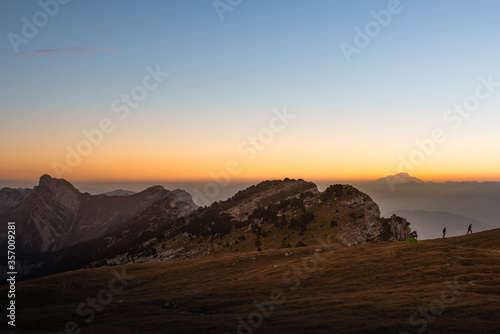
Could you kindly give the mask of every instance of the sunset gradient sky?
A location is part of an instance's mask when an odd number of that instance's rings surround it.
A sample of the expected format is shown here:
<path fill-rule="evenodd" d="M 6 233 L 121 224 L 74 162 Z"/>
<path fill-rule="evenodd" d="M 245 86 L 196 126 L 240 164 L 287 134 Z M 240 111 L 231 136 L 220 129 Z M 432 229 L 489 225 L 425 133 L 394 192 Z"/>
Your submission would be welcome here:
<path fill-rule="evenodd" d="M 500 180 L 500 76 L 500 3 L 495 0 L 465 1 L 351 1 L 245 0 L 219 16 L 212 0 L 126 1 L 74 0 L 54 7 L 55 0 L 41 0 L 51 6 L 52 14 L 33 36 L 25 38 L 24 22 L 44 19 L 39 1 L 0 1 L 0 154 L 0 180 L 36 180 L 44 173 L 74 181 L 105 181 L 206 180 L 228 172 L 233 180 L 257 180 L 289 177 L 312 180 L 373 179 L 403 171 L 425 180 Z M 368 31 L 373 37 L 347 60 L 340 45 L 355 45 L 357 31 L 376 26 L 373 11 L 379 15 L 392 8 L 396 13 L 377 30 Z M 141 99 L 133 109 L 122 97 L 134 93 Z M 468 104 L 469 111 L 456 112 L 456 105 Z M 83 133 L 84 129 L 94 134 L 92 144 Z M 85 152 L 67 160 L 70 150 Z M 15 46 L 13 34 L 26 39 Z M 435 130 L 440 133 L 441 143 L 432 140 Z M 284 120 L 278 116 L 286 113 L 294 116 Z"/>

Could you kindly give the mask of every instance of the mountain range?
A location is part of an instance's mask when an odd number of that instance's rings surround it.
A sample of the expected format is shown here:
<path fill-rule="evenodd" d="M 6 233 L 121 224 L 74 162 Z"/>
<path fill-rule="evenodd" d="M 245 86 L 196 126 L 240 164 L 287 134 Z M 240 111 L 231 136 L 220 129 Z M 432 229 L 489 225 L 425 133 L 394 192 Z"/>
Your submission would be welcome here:
<path fill-rule="evenodd" d="M 197 206 L 190 200 L 190 195 L 181 191 L 171 192 L 159 186 L 151 187 L 139 193 L 128 196 L 111 196 L 101 195 L 93 196 L 86 193 L 81 193 L 66 180 L 53 178 L 48 175 L 43 175 L 40 179 L 39 185 L 31 191 L 23 191 L 26 195 L 22 201 L 3 202 L 2 206 L 7 208 L 0 216 L 0 221 L 15 221 L 17 234 L 16 245 L 18 251 L 28 253 L 41 253 L 49 251 L 54 251 L 86 241 L 91 240 L 120 229 L 126 223 L 160 200 L 174 203 L 173 205 L 179 207 L 183 214 L 190 214 Z M 9 204 L 14 206 L 8 208 Z M 1 190 L 5 193 L 6 189 Z"/>
<path fill-rule="evenodd" d="M 138 193 L 128 194 L 121 191 L 105 195 L 92 195 L 80 192 L 67 181 L 43 175 L 38 184 L 20 201 L 5 201 L 4 205 L 7 209 L 0 216 L 1 222 L 16 221 L 17 249 L 22 255 L 18 270 L 26 277 L 40 276 L 72 269 L 139 262 L 153 262 L 205 257 L 215 253 L 220 254 L 271 249 L 304 247 L 315 243 L 318 237 L 329 236 L 344 246 L 395 240 L 403 241 L 411 235 L 409 221 L 395 215 L 388 218 L 382 218 L 377 204 L 367 195 L 349 185 L 332 185 L 321 193 L 314 183 L 291 179 L 267 181 L 248 187 L 227 200 L 216 202 L 209 206 L 199 207 L 193 202 L 190 194 L 182 190 L 169 191 L 160 186 L 155 186 Z"/>
<path fill-rule="evenodd" d="M 279 333 L 395 333 L 410 332 L 497 333 L 499 327 L 495 315 L 499 312 L 498 243 L 500 229 L 478 233 L 483 226 L 479 221 L 445 212 L 399 210 L 390 213 L 389 218 L 382 218 L 379 207 L 369 195 L 350 185 L 334 184 L 320 192 L 314 183 L 291 179 L 264 181 L 241 190 L 231 197 L 204 207 L 197 206 L 186 191 L 153 186 L 137 193 L 122 190 L 100 195 L 83 194 L 67 181 L 44 175 L 33 189 L 1 189 L 2 221 L 15 221 L 18 241 L 16 269 L 18 273 L 16 287 L 17 332 L 30 333 L 52 332 L 133 333 L 250 333 L 254 332 Z M 467 224 L 473 223 L 474 234 L 465 236 L 441 238 L 434 235 L 442 222 L 449 224 L 449 235 L 464 234 Z M 425 238 L 435 238 L 417 243 L 402 242 L 415 235 L 415 229 Z M 0 286 L 0 293 L 5 296 L 13 285 Z M 410 179 L 404 186 L 426 185 Z M 0 273 L 6 276 L 4 265 Z"/>

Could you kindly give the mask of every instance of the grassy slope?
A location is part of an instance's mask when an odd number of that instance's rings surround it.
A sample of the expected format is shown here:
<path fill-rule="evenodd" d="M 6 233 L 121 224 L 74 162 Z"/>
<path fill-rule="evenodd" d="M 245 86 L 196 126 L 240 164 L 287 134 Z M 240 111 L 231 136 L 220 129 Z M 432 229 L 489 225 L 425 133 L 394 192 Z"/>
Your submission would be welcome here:
<path fill-rule="evenodd" d="M 253 333 L 397 333 L 404 331 L 415 334 L 422 326 L 422 321 L 413 327 L 408 320 L 411 314 L 429 306 L 445 292 L 447 297 L 452 297 L 444 282 L 457 280 L 461 288 L 453 301 L 445 305 L 445 310 L 433 320 L 428 322 L 426 333 L 500 333 L 500 229 L 461 237 L 429 240 L 413 246 L 402 243 L 384 243 L 343 248 L 332 251 L 314 252 L 317 247 L 271 250 L 260 252 L 221 255 L 217 257 L 164 263 L 136 264 L 125 266 L 127 273 L 136 276 L 124 291 L 114 296 L 112 301 L 90 324 L 81 327 L 84 333 L 237 333 L 238 317 L 246 319 L 250 313 L 257 310 L 253 303 L 268 300 L 274 289 L 282 289 L 286 302 L 276 306 L 273 314 L 264 320 L 262 325 L 254 329 Z M 76 306 L 107 286 L 114 270 L 121 271 L 122 266 L 76 271 L 18 283 L 17 300 L 18 307 L 16 333 L 60 333 L 68 321 L 84 323 L 76 314 Z M 283 281 L 283 274 L 307 265 L 311 268 L 308 277 L 299 278 L 293 274 L 286 276 L 297 278 L 295 282 Z M 174 300 L 178 306 L 174 309 L 163 309 L 163 305 Z M 7 293 L 4 285 L 0 290 L 2 297 Z M 426 319 L 418 314 L 414 320 Z M 318 261 L 316 256 L 322 256 L 325 260 Z M 299 288 L 291 290 L 297 283 Z"/>

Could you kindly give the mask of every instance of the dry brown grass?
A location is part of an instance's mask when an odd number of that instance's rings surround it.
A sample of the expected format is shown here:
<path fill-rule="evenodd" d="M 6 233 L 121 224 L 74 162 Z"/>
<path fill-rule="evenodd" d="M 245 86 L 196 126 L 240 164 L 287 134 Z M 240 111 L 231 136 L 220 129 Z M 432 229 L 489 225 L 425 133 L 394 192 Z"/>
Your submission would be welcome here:
<path fill-rule="evenodd" d="M 403 243 L 386 243 L 358 246 L 331 251 L 315 252 L 316 246 L 302 248 L 271 250 L 260 252 L 221 255 L 217 257 L 164 263 L 136 264 L 125 266 L 127 273 L 136 277 L 124 291 L 114 296 L 112 301 L 88 326 L 76 313 L 76 306 L 106 287 L 114 269 L 120 272 L 122 267 L 108 267 L 70 272 L 34 280 L 18 283 L 17 300 L 18 307 L 16 333 L 60 333 L 69 320 L 81 325 L 82 333 L 237 333 L 238 318 L 246 318 L 258 309 L 252 303 L 269 300 L 273 290 L 280 289 L 287 301 L 275 307 L 273 314 L 264 318 L 262 325 L 251 329 L 255 333 L 397 333 L 404 331 L 415 334 L 423 326 L 419 323 L 413 327 L 409 322 L 409 317 L 422 308 L 426 308 L 448 290 L 445 281 L 458 282 L 461 288 L 453 301 L 446 304 L 443 312 L 432 321 L 427 321 L 426 333 L 500 333 L 500 229 L 461 237 L 425 241 L 418 245 L 407 245 Z M 303 268 L 307 264 L 312 269 L 301 278 L 292 282 L 283 280 L 283 275 L 296 267 Z M 174 301 L 178 306 L 174 309 L 164 309 L 163 304 Z M 6 286 L 0 288 L 1 295 L 6 295 Z M 326 260 L 318 261 L 317 256 L 324 256 Z M 426 319 L 419 315 L 414 320 Z"/>

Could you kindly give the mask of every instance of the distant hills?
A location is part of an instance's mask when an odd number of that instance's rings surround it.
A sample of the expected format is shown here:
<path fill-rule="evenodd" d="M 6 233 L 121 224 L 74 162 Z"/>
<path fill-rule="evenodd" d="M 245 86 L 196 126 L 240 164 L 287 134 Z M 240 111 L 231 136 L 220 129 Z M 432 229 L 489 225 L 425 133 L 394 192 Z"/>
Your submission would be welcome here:
<path fill-rule="evenodd" d="M 40 179 L 39 185 L 32 190 L 13 192 L 13 197 L 8 197 L 0 203 L 5 209 L 0 216 L 0 222 L 13 221 L 17 223 L 16 230 L 18 236 L 16 240 L 17 251 L 29 253 L 41 253 L 49 251 L 54 251 L 86 241 L 94 239 L 119 229 L 127 222 L 141 214 L 146 209 L 161 200 L 171 202 L 178 206 L 183 205 L 184 214 L 189 214 L 197 208 L 190 198 L 189 194 L 171 192 L 159 186 L 151 187 L 137 194 L 126 196 L 89 195 L 88 193 L 81 193 L 66 180 L 53 178 L 48 175 L 43 175 Z M 2 194 L 13 191 L 3 188 Z M 4 233 L 5 225 L 0 232 Z"/>
<path fill-rule="evenodd" d="M 447 229 L 447 237 L 466 235 L 469 224 L 472 224 L 473 233 L 494 229 L 495 227 L 483 224 L 474 219 L 447 212 L 433 212 L 422 210 L 396 210 L 387 214 L 395 214 L 403 217 L 410 221 L 412 228 L 418 231 L 418 235 L 420 239 L 430 239 L 442 237 L 442 231 L 445 226 Z"/>
<path fill-rule="evenodd" d="M 395 212 L 401 210 L 408 210 L 412 211 L 419 210 L 441 212 L 447 212 L 457 215 L 471 218 L 485 225 L 500 226 L 500 182 L 446 182 L 440 183 L 423 181 L 402 173 L 373 181 L 354 184 L 357 188 L 371 196 L 380 206 L 382 212 Z"/>
<path fill-rule="evenodd" d="M 403 184 L 414 183 L 421 184 L 426 182 L 422 180 L 415 177 L 410 176 L 408 173 L 403 172 L 394 175 L 390 175 L 383 178 L 380 178 L 372 182 L 386 185 L 390 188 L 398 184 Z"/>

